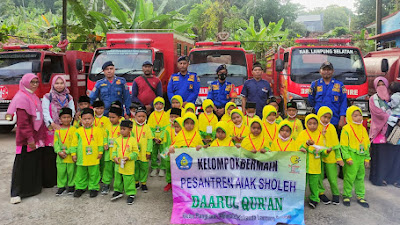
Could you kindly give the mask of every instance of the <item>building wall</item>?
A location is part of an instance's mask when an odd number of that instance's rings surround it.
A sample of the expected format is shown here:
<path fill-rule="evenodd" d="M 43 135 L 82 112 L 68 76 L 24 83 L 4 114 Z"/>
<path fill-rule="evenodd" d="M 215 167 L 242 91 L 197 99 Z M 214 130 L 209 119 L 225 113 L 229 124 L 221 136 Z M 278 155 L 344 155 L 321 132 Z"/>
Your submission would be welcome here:
<path fill-rule="evenodd" d="M 385 20 L 382 24 L 382 32 L 380 33 L 384 33 L 399 29 L 400 29 L 400 13 L 397 13 L 397 14 L 393 16 L 386 21 Z"/>

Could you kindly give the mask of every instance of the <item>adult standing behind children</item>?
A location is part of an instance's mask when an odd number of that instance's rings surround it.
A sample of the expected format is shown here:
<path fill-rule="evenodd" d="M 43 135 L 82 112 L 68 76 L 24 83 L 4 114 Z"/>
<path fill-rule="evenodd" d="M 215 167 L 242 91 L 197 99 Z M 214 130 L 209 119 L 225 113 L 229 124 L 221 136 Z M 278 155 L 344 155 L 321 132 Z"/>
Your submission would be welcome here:
<path fill-rule="evenodd" d="M 125 78 L 115 76 L 115 67 L 112 61 L 108 61 L 103 64 L 102 69 L 104 73 L 105 77 L 102 79 L 97 81 L 94 88 L 91 93 L 89 97 L 90 97 L 91 105 L 98 98 L 104 102 L 105 106 L 105 110 L 104 115 L 107 116 L 112 102 L 119 101 L 124 105 L 125 111 L 124 116 L 129 119 L 130 113 L 130 108 L 131 102 L 129 90 Z"/>
<path fill-rule="evenodd" d="M 184 107 L 187 102 L 195 103 L 196 99 L 197 99 L 200 88 L 200 80 L 196 73 L 190 72 L 187 70 L 189 65 L 189 60 L 187 56 L 180 56 L 177 61 L 177 65 L 179 72 L 171 75 L 171 78 L 168 84 L 167 90 L 168 98 L 171 102 L 172 97 L 176 95 L 180 95 L 183 99 L 183 103 L 182 107 Z"/>
<path fill-rule="evenodd" d="M 19 84 L 19 90 L 11 102 L 7 111 L 6 119 L 11 120 L 15 112 L 17 116 L 16 143 L 16 154 L 12 173 L 11 190 L 11 198 L 10 202 L 13 204 L 20 203 L 22 198 L 36 195 L 40 193 L 42 188 L 42 149 L 46 136 L 46 128 L 43 121 L 42 105 L 39 99 L 34 92 L 36 91 L 39 85 L 39 80 L 37 76 L 31 73 L 28 73 L 23 76 Z"/>
<path fill-rule="evenodd" d="M 332 63 L 327 61 L 321 64 L 320 71 L 319 71 L 322 77 L 321 79 L 315 81 L 311 83 L 310 91 L 308 97 L 311 107 L 315 108 L 315 111 L 318 112 L 319 108 L 323 106 L 329 107 L 333 112 L 333 116 L 331 122 L 339 131 L 345 124 L 345 119 L 347 107 L 347 91 L 345 87 L 342 82 L 337 80 L 333 78 L 334 70 Z"/>
<path fill-rule="evenodd" d="M 144 75 L 138 77 L 133 81 L 132 88 L 132 98 L 131 96 L 132 103 L 136 103 L 145 107 L 148 115 L 149 115 L 153 106 L 153 102 L 156 97 L 162 97 L 163 93 L 162 86 L 160 79 L 153 75 L 153 65 L 150 61 L 145 61 L 142 65 L 142 70 Z"/>
<path fill-rule="evenodd" d="M 60 110 L 65 107 L 70 108 L 72 112 L 72 118 L 75 113 L 75 107 L 73 99 L 66 85 L 66 81 L 63 75 L 57 75 L 53 78 L 50 92 L 45 95 L 42 100 L 42 104 L 43 114 L 45 124 L 48 128 L 47 135 L 47 140 L 45 144 L 46 146 L 43 153 L 43 163 L 44 167 L 43 170 L 46 171 L 44 175 L 43 180 L 45 184 L 44 187 L 53 187 L 56 183 L 57 172 L 56 167 L 56 159 L 57 155 L 55 154 L 53 146 L 54 144 L 54 134 L 55 130 L 60 130 L 60 126 L 61 124 L 59 116 Z"/>
<path fill-rule="evenodd" d="M 242 99 L 242 105 L 245 106 L 247 101 L 256 103 L 256 115 L 262 118 L 262 112 L 264 107 L 267 103 L 268 98 L 273 95 L 269 82 L 261 78 L 263 71 L 262 65 L 259 63 L 254 63 L 252 71 L 253 78 L 245 82 L 241 93 Z M 245 113 L 245 109 L 243 106 L 243 113 Z"/>

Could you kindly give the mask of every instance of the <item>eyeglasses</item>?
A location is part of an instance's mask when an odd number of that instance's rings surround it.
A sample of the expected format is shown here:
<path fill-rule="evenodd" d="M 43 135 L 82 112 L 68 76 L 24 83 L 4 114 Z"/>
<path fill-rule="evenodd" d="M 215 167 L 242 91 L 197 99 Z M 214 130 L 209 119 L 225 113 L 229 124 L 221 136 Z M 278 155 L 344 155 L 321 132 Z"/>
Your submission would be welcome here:
<path fill-rule="evenodd" d="M 39 83 L 39 81 L 33 81 L 33 80 L 29 83 L 38 85 Z"/>

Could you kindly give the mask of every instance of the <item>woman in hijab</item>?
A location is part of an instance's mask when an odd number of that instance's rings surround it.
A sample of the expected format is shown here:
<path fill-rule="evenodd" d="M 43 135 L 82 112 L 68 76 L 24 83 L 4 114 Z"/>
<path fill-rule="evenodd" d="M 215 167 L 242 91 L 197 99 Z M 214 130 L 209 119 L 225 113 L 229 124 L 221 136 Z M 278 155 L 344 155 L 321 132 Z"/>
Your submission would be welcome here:
<path fill-rule="evenodd" d="M 28 73 L 23 76 L 19 84 L 19 90 L 11 102 L 7 111 L 6 117 L 11 118 L 16 112 L 17 118 L 16 141 L 16 155 L 12 172 L 11 193 L 11 198 L 10 202 L 13 204 L 20 203 L 22 198 L 36 195 L 40 193 L 42 188 L 42 153 L 46 136 L 46 129 L 43 120 L 42 106 L 40 100 L 34 93 L 37 90 L 39 83 L 38 77 L 32 73 Z"/>
<path fill-rule="evenodd" d="M 66 86 L 66 81 L 63 75 L 57 75 L 52 79 L 52 83 L 50 92 L 46 94 L 43 98 L 42 107 L 44 120 L 46 127 L 48 127 L 46 143 L 45 142 L 46 147 L 44 148 L 43 155 L 43 187 L 49 188 L 53 187 L 56 183 L 57 176 L 56 163 L 56 154 L 53 147 L 54 137 L 54 131 L 60 129 L 59 111 L 64 107 L 67 107 L 71 109 L 73 113 L 72 116 L 74 116 L 75 112 L 73 97 L 69 94 L 69 90 Z"/>
<path fill-rule="evenodd" d="M 388 80 L 384 77 L 377 77 L 374 81 L 374 86 L 377 92 L 369 99 L 369 103 L 371 118 L 371 123 L 369 133 L 369 138 L 371 142 L 370 152 L 373 159 L 371 164 L 370 179 L 373 184 L 381 186 L 382 185 L 392 184 L 395 186 L 400 188 L 400 179 L 397 171 L 398 171 L 399 164 L 395 160 L 398 153 L 399 145 L 386 144 L 385 134 L 390 134 L 393 128 L 398 122 L 398 118 L 390 115 L 391 113 L 389 105 L 387 103 L 390 99 L 388 88 L 389 84 Z"/>

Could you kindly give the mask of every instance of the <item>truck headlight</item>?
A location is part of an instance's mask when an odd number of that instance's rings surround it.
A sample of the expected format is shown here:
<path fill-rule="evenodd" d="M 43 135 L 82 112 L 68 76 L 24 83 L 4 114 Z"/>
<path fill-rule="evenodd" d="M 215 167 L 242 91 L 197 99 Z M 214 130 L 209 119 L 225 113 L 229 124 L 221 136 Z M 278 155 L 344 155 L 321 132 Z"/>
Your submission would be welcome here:
<path fill-rule="evenodd" d="M 307 105 L 305 100 L 297 100 L 295 99 L 291 101 L 296 102 L 297 106 L 297 109 L 300 110 L 305 110 L 307 109 Z"/>
<path fill-rule="evenodd" d="M 368 112 L 369 110 L 369 103 L 366 101 L 354 101 L 353 104 L 354 105 L 359 107 L 360 108 L 362 112 Z"/>

